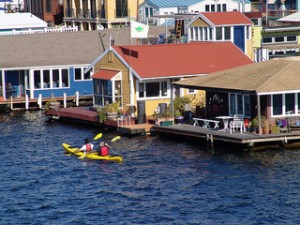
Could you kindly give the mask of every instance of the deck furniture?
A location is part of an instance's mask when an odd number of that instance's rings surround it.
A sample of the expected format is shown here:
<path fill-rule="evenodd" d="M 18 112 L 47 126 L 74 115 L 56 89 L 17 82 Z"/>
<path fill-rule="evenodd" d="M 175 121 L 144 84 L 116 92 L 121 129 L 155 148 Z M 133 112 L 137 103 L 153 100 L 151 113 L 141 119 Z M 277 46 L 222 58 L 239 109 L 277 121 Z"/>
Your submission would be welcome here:
<path fill-rule="evenodd" d="M 216 120 L 207 119 L 201 118 L 193 118 L 194 122 L 194 125 L 192 126 L 200 126 L 199 121 L 202 121 L 203 122 L 203 126 L 202 127 L 206 128 L 210 128 L 210 123 L 213 123 L 214 125 L 214 129 L 218 129 L 219 127 L 219 125 L 220 121 Z"/>
<path fill-rule="evenodd" d="M 239 114 L 235 114 L 233 117 L 233 119 L 230 123 L 229 125 L 230 129 L 230 133 L 231 133 L 236 130 L 240 130 L 241 135 L 242 134 L 244 130 L 245 132 L 244 119 L 244 115 Z"/>
<path fill-rule="evenodd" d="M 225 132 L 230 131 L 229 126 L 229 120 L 233 118 L 232 116 L 218 116 L 215 118 L 220 119 L 224 120 L 223 121 L 224 128 L 219 131 L 221 131 Z"/>

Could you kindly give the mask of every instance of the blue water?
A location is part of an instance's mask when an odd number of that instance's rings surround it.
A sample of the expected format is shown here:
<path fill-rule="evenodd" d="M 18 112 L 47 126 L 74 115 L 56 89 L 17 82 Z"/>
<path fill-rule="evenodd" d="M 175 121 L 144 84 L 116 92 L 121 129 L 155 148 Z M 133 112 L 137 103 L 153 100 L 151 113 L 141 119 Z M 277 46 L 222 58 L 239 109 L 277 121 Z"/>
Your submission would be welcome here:
<path fill-rule="evenodd" d="M 233 152 L 226 148 L 208 152 L 204 143 L 188 143 L 149 136 L 123 137 L 117 142 L 112 143 L 112 151 L 125 157 L 123 163 L 81 160 L 73 156 L 66 156 L 60 144 L 64 142 L 80 146 L 85 138 L 91 138 L 101 131 L 94 128 L 55 122 L 49 123 L 41 112 L 15 112 L 9 115 L 0 115 L 0 133 L 1 137 L 0 166 L 1 175 L 0 190 L 0 225 L 19 224 L 68 224 L 72 225 L 93 224 L 240 224 L 300 224 L 300 150 L 271 150 L 260 152 Z M 102 130 L 104 140 L 108 141 L 118 134 Z"/>

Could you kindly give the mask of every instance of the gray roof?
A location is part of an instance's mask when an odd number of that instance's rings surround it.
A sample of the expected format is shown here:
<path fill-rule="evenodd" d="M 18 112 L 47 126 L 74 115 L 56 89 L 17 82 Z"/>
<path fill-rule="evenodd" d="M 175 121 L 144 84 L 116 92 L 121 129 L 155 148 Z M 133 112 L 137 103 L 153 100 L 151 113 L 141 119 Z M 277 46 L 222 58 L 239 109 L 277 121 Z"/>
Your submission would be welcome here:
<path fill-rule="evenodd" d="M 0 36 L 0 68 L 8 69 L 19 68 L 40 67 L 45 66 L 68 65 L 90 64 L 106 49 L 109 47 L 109 41 L 110 37 L 115 40 L 115 45 L 130 45 L 130 31 L 128 26 L 124 28 L 116 29 L 109 29 L 101 31 L 88 31 L 70 32 L 54 33 L 32 34 L 15 35 L 5 36 Z M 149 36 L 156 36 L 161 33 L 165 33 L 165 27 L 149 27 Z M 136 44 L 135 39 L 131 39 L 131 44 Z"/>
<path fill-rule="evenodd" d="M 266 61 L 239 67 L 228 70 L 212 73 L 206 76 L 192 78 L 173 83 L 178 86 L 204 90 L 215 89 L 228 91 L 232 90 L 262 93 L 281 92 L 296 91 L 300 91 L 300 81 L 299 77 L 300 65 L 300 57 L 293 57 L 289 58 L 274 59 Z"/>
<path fill-rule="evenodd" d="M 154 5 L 159 8 L 173 7 L 184 6 L 188 6 L 196 4 L 205 0 L 147 0 L 149 1 L 144 1 L 150 4 Z"/>

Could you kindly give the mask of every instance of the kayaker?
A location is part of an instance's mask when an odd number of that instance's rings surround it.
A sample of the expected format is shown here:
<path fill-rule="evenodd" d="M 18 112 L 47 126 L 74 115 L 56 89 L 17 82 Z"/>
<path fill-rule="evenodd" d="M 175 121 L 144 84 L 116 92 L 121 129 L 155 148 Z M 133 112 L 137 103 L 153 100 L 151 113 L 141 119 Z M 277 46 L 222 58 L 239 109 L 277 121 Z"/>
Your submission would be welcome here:
<path fill-rule="evenodd" d="M 98 154 L 102 156 L 106 156 L 109 155 L 109 149 L 111 146 L 104 142 L 100 142 L 100 145 Z"/>
<path fill-rule="evenodd" d="M 91 143 L 90 143 L 89 139 L 86 138 L 84 142 L 86 143 L 79 149 L 82 151 L 88 153 L 92 151 L 93 151 L 94 145 Z"/>

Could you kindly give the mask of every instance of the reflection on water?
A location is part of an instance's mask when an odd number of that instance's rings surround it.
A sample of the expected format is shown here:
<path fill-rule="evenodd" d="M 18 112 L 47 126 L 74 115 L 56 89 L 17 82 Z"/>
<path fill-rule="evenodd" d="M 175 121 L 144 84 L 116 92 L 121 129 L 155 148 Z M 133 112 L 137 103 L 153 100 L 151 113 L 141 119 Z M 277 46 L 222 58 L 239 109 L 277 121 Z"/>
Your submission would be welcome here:
<path fill-rule="evenodd" d="M 183 140 L 170 140 L 152 136 L 122 137 L 119 141 L 112 143 L 112 152 L 123 155 L 124 163 L 117 163 L 83 160 L 64 154 L 61 143 L 66 142 L 75 146 L 82 144 L 84 138 L 91 138 L 101 131 L 94 128 L 79 126 L 75 124 L 49 123 L 41 112 L 15 112 L 9 115 L 3 115 L 4 120 L 0 122 L 1 147 L 0 155 L 1 163 L 1 180 L 0 185 L 1 193 L 0 224 L 143 224 L 299 224 L 300 209 L 299 204 L 299 180 L 300 150 L 269 150 L 257 152 L 249 151 L 236 152 L 225 148 L 210 151 L 201 143 L 188 143 Z M 109 142 L 116 134 L 103 130 L 103 140 Z"/>

